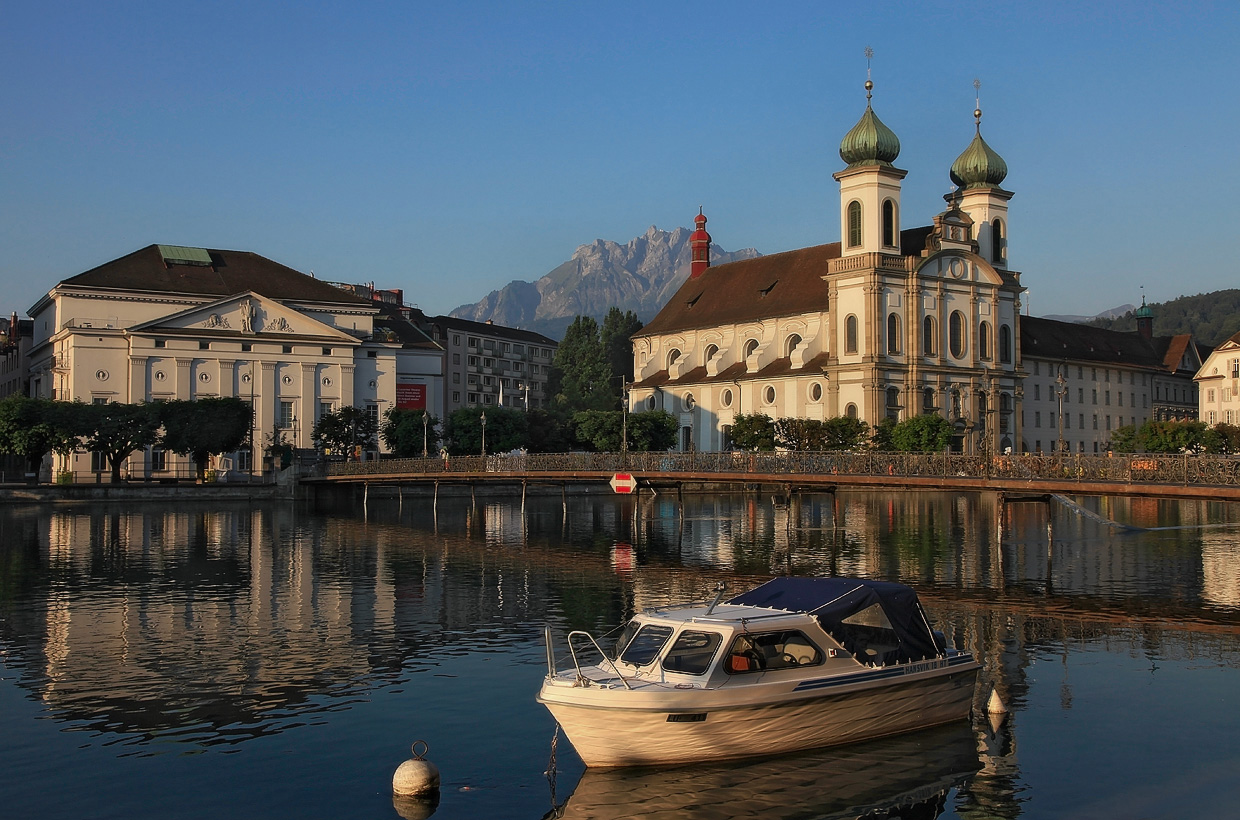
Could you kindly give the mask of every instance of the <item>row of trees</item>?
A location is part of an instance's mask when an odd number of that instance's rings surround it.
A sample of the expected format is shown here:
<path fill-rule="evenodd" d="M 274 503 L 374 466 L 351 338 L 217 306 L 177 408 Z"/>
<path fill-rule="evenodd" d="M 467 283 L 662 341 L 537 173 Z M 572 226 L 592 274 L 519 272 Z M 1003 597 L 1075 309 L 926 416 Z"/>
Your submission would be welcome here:
<path fill-rule="evenodd" d="M 210 456 L 236 450 L 249 440 L 252 418 L 249 406 L 237 398 L 212 398 L 195 401 L 167 401 L 133 404 L 118 403 L 90 404 L 15 396 L 0 401 L 0 451 L 24 457 L 31 472 L 36 472 L 48 453 L 67 455 L 79 450 L 101 453 L 111 471 L 113 481 L 120 481 L 122 464 L 135 451 L 153 445 L 193 458 L 201 478 Z"/>
<path fill-rule="evenodd" d="M 1119 428 L 1111 432 L 1111 449 L 1118 452 L 1131 453 L 1141 452 L 1174 454 L 1183 453 L 1240 454 L 1240 426 L 1223 423 L 1211 427 L 1200 421 L 1158 421 L 1150 420 L 1140 426 L 1128 425 Z"/>
<path fill-rule="evenodd" d="M 796 451 L 828 451 L 855 450 L 867 448 L 913 452 L 937 452 L 946 449 L 954 432 L 950 423 L 939 415 L 923 415 L 896 422 L 886 418 L 871 434 L 869 425 L 858 419 L 845 416 L 822 420 L 798 418 L 773 419 L 763 414 L 737 414 L 731 430 L 732 445 L 743 450 L 773 450 L 777 448 Z"/>

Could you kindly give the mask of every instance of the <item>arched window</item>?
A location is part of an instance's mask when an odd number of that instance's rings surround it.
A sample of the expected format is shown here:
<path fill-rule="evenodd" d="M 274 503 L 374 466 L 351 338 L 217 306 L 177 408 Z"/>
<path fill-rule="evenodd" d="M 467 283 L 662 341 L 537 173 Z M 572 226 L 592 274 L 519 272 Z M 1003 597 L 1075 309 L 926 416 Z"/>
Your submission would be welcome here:
<path fill-rule="evenodd" d="M 854 354 L 858 352 L 858 323 L 856 315 L 849 314 L 845 320 L 845 352 Z"/>
<path fill-rule="evenodd" d="M 922 411 L 927 414 L 937 412 L 936 392 L 934 388 L 924 388 L 923 395 L 923 404 Z"/>
<path fill-rule="evenodd" d="M 848 230 L 848 247 L 859 247 L 862 243 L 862 217 L 861 204 L 855 200 L 850 202 L 847 208 Z"/>
<path fill-rule="evenodd" d="M 887 319 L 887 351 L 890 356 L 901 353 L 900 336 L 900 327 L 899 316 L 895 313 L 890 313 Z"/>
<path fill-rule="evenodd" d="M 703 364 L 707 363 L 718 353 L 719 349 L 717 345 L 711 344 L 705 347 Z"/>
<path fill-rule="evenodd" d="M 745 342 L 743 349 L 743 359 L 748 359 L 757 349 L 759 345 L 759 341 L 756 339 L 750 339 Z"/>
<path fill-rule="evenodd" d="M 978 349 L 979 357 L 983 360 L 991 360 L 991 355 L 990 349 L 991 343 L 991 339 L 990 326 L 988 322 L 981 322 L 979 326 L 978 341 Z"/>
<path fill-rule="evenodd" d="M 923 318 L 922 337 L 923 355 L 931 356 L 936 355 L 937 351 L 935 326 L 934 319 L 929 316 Z"/>
<path fill-rule="evenodd" d="M 898 420 L 900 407 L 899 398 L 899 389 L 895 387 L 889 387 L 886 391 L 886 416 L 894 420 Z"/>
<path fill-rule="evenodd" d="M 790 357 L 792 353 L 802 341 L 802 338 L 796 334 L 790 334 L 786 342 L 784 355 Z"/>
<path fill-rule="evenodd" d="M 850 418 L 854 419 L 858 417 L 858 406 L 854 403 L 848 403 L 845 409 L 845 415 Z"/>
<path fill-rule="evenodd" d="M 953 311 L 949 318 L 949 348 L 952 356 L 958 359 L 963 357 L 965 348 L 964 328 L 965 322 L 963 314 L 958 311 Z"/>
<path fill-rule="evenodd" d="M 1003 262 L 1004 258 L 1004 245 L 1003 226 L 1000 218 L 995 218 L 991 224 L 992 240 L 992 261 L 997 262 Z"/>
<path fill-rule="evenodd" d="M 1011 330 L 1009 326 L 1001 324 L 999 332 L 999 359 L 1001 363 L 1011 363 L 1012 359 L 1011 340 Z"/>
<path fill-rule="evenodd" d="M 896 230 L 895 207 L 893 200 L 888 199 L 883 201 L 882 212 L 882 244 L 886 247 L 895 247 L 895 242 Z"/>
<path fill-rule="evenodd" d="M 678 361 L 681 356 L 681 351 L 678 349 L 671 349 L 667 356 L 667 366 L 669 368 Z"/>

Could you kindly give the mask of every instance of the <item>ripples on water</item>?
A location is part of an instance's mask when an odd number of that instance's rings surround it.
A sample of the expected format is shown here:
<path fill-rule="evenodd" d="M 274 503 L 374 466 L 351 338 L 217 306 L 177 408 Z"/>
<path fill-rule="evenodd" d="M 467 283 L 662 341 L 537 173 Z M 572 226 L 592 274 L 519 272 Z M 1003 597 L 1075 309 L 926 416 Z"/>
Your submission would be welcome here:
<path fill-rule="evenodd" d="M 685 794 L 715 794 L 711 816 L 835 817 L 882 809 L 928 817 L 1105 816 L 1118 807 L 1153 816 L 1207 813 L 1240 798 L 1230 772 L 1240 760 L 1227 738 L 1240 728 L 1240 567 L 1235 505 L 1133 499 L 1079 499 L 1094 514 L 1145 530 L 1119 530 L 1059 507 L 1036 503 L 1011 504 L 1003 516 L 991 497 L 934 493 L 886 494 L 842 493 L 787 500 L 749 495 L 686 496 L 683 512 L 673 499 L 569 498 L 532 498 L 527 502 L 373 498 L 364 513 L 352 498 L 310 509 L 288 505 L 169 509 L 152 505 L 0 509 L 0 755 L 15 816 L 394 816 L 387 782 L 414 739 L 427 739 L 447 782 L 436 817 L 541 817 L 555 800 L 567 817 L 692 816 Z M 738 592 L 777 574 L 854 575 L 913 583 L 937 626 L 984 662 L 979 704 L 996 687 L 1014 711 L 998 732 L 982 720 L 962 737 L 916 736 L 867 747 L 689 771 L 584 774 L 566 742 L 558 744 L 555 795 L 544 777 L 554 725 L 533 697 L 545 668 L 541 629 L 609 631 L 637 608 L 709 597 L 720 580 Z M 830 799 L 793 783 L 831 782 Z M 863 788 L 851 771 L 883 773 Z M 748 796 L 735 782 L 759 783 Z"/>

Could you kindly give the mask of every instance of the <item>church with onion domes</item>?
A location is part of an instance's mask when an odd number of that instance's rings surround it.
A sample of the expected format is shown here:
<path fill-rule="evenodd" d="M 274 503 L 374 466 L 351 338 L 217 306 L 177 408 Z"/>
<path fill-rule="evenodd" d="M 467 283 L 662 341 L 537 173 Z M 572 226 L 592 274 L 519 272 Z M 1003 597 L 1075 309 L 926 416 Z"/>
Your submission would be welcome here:
<path fill-rule="evenodd" d="M 865 112 L 840 143 L 841 168 L 837 173 L 841 241 L 711 267 L 706 215 L 697 215 L 690 277 L 651 322 L 633 337 L 635 378 L 628 397 L 630 411 L 664 408 L 680 420 L 680 449 L 728 450 L 730 427 L 738 414 L 821 419 L 850 415 L 874 427 L 887 418 L 900 420 L 926 413 L 942 414 L 956 428 L 952 449 L 967 453 L 1022 451 L 1021 280 L 1007 256 L 1009 191 L 1001 187 L 1008 173 L 1003 159 L 981 138 L 981 107 L 974 111 L 975 137 L 949 167 L 955 188 L 929 225 L 906 228 L 900 189 L 908 172 L 897 167 L 901 141 L 872 108 L 873 83 L 867 79 Z"/>

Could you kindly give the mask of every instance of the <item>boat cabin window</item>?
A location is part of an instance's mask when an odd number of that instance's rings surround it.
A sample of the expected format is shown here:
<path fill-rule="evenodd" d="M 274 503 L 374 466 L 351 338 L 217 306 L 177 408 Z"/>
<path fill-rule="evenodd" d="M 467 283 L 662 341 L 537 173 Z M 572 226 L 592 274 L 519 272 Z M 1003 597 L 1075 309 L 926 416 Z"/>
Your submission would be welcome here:
<path fill-rule="evenodd" d="M 899 648 L 899 638 L 880 604 L 874 604 L 846 618 L 832 630 L 832 635 L 858 660 L 864 663 L 885 663 L 888 659 L 888 655 L 896 653 Z"/>
<path fill-rule="evenodd" d="M 684 630 L 678 637 L 662 662 L 662 668 L 667 671 L 680 672 L 697 675 L 705 673 L 710 666 L 718 648 L 722 642 L 722 635 L 714 632 Z"/>
<path fill-rule="evenodd" d="M 820 664 L 823 660 L 823 653 L 803 633 L 796 630 L 765 633 L 745 633 L 737 636 L 730 648 L 725 664 L 726 671 L 731 674 L 792 668 Z"/>
<path fill-rule="evenodd" d="M 641 667 L 650 664 L 658 655 L 671 636 L 673 631 L 672 627 L 652 624 L 648 624 L 641 627 L 619 654 L 619 661 Z"/>

